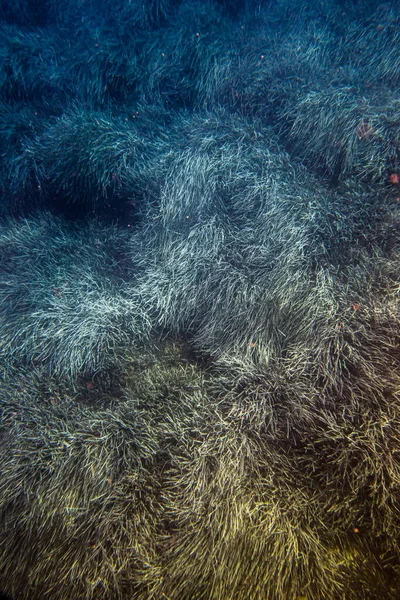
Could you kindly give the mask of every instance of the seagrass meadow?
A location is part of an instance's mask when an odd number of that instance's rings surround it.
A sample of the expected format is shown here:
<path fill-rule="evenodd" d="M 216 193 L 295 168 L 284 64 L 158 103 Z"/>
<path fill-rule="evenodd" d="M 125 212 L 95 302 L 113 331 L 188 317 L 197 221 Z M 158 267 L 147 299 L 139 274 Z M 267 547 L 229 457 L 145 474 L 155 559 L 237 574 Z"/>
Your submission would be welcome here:
<path fill-rule="evenodd" d="M 0 0 L 0 592 L 12 600 L 400 600 L 400 5 L 369 0 Z"/>

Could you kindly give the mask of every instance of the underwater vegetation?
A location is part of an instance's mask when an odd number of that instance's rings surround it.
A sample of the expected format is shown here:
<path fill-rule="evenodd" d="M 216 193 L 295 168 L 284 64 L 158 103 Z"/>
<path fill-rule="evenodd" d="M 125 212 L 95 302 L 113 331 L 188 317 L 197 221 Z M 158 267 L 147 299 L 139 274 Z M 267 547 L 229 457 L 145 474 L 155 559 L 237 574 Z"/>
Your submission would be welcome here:
<path fill-rule="evenodd" d="M 396 3 L 327 1 L 185 0 L 64 0 L 57 2 L 0 1 L 0 590 L 18 600 L 400 600 L 400 123 L 399 103 L 400 11 Z"/>

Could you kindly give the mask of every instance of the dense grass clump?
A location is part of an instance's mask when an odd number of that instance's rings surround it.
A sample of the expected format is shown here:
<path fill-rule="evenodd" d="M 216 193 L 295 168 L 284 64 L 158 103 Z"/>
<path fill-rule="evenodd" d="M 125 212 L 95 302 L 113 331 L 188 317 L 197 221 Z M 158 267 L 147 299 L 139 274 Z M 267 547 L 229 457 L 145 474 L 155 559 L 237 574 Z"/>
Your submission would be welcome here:
<path fill-rule="evenodd" d="M 119 213 L 121 203 L 140 209 L 140 204 L 146 201 L 146 197 L 157 189 L 163 177 L 164 156 L 171 149 L 163 134 L 163 114 L 156 110 L 152 111 L 131 110 L 117 116 L 75 108 L 60 117 L 53 119 L 39 135 L 26 140 L 17 160 L 20 192 L 27 188 L 41 195 L 44 203 L 48 203 L 50 198 L 54 208 L 62 209 L 62 203 L 69 205 L 75 204 L 75 209 L 70 208 L 71 212 L 89 211 L 89 209 L 108 209 L 112 219 Z"/>
<path fill-rule="evenodd" d="M 381 184 L 398 168 L 400 142 L 399 138 L 400 124 L 398 120 L 398 102 L 395 94 L 389 93 L 384 96 L 381 92 L 378 98 L 361 98 L 347 89 L 337 89 L 327 92 L 311 92 L 298 103 L 294 112 L 292 108 L 283 117 L 289 121 L 293 120 L 290 132 L 290 138 L 293 149 L 303 156 L 309 164 L 327 172 L 335 183 L 341 175 L 347 177 L 351 175 L 359 179 L 374 180 Z"/>
<path fill-rule="evenodd" d="M 63 76 L 66 68 L 63 53 L 66 41 L 54 29 L 21 29 L 14 25 L 0 23 L 0 54 L 1 58 L 0 69 L 0 90 L 1 100 L 11 103 L 24 101 L 29 102 L 35 101 L 44 106 L 51 102 L 55 103 L 62 95 Z"/>
<path fill-rule="evenodd" d="M 59 220 L 45 215 L 36 219 L 22 222 L 10 221 L 2 225 L 0 237 L 1 271 L 0 276 L 1 353 L 3 360 L 33 365 L 45 364 L 50 372 L 55 372 L 61 376 L 74 378 L 84 371 L 92 372 L 117 357 L 122 346 L 133 343 L 148 329 L 149 321 L 130 291 L 120 286 L 124 270 L 123 246 L 127 243 L 123 235 L 112 229 L 105 229 L 93 223 L 82 229 L 71 229 Z"/>
<path fill-rule="evenodd" d="M 367 586 L 362 597 L 372 599 L 383 587 L 391 598 L 396 598 L 395 566 L 397 553 L 392 534 L 397 528 L 397 512 L 386 495 L 398 485 L 396 447 L 397 400 L 388 398 L 385 410 L 376 382 L 369 404 L 360 409 L 369 370 L 347 379 L 353 390 L 336 391 L 335 405 L 330 405 L 328 373 L 323 374 L 318 388 L 314 373 L 298 367 L 294 385 L 292 360 L 276 361 L 268 370 L 251 362 L 221 364 L 218 371 L 208 372 L 194 365 L 183 344 L 169 344 L 131 353 L 131 363 L 119 379 L 90 378 L 80 380 L 73 386 L 57 382 L 38 369 L 9 373 L 2 392 L 2 471 L 5 475 L 0 488 L 1 509 L 6 516 L 2 560 L 6 590 L 22 597 L 36 597 L 44 573 L 50 577 L 58 565 L 58 576 L 51 589 L 59 599 L 96 592 L 100 597 L 144 597 L 199 598 L 210 595 L 263 598 L 266 589 L 271 598 L 282 600 L 290 595 L 315 597 L 322 591 L 330 598 L 360 598 L 359 586 Z M 35 547 L 35 560 L 31 563 L 20 549 L 21 539 L 25 548 Z M 345 354 L 331 352 L 338 365 L 345 360 Z M 384 571 L 379 565 L 383 554 L 388 565 Z M 382 318 L 381 334 L 390 323 Z M 390 395 L 388 370 L 384 385 Z"/>
<path fill-rule="evenodd" d="M 19 600 L 231 600 L 400 600 L 400 467 L 400 262 L 399 9 L 375 0 L 337 1 L 169 0 L 63 0 L 59 2 L 1 1 L 0 8 L 0 378 L 0 590 Z"/>

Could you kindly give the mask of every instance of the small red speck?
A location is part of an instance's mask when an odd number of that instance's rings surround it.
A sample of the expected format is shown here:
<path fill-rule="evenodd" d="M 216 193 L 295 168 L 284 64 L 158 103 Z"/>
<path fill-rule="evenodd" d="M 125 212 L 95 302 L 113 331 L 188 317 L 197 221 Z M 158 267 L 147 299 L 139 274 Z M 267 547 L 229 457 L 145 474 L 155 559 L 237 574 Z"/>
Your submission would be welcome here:
<path fill-rule="evenodd" d="M 249 346 L 251 347 L 249 348 L 254 348 L 255 347 L 255 343 L 254 342 L 250 342 Z"/>
<path fill-rule="evenodd" d="M 92 381 L 88 381 L 86 384 L 86 388 L 89 390 L 93 389 L 94 387 L 94 383 Z"/>
<path fill-rule="evenodd" d="M 389 176 L 388 180 L 390 184 L 394 185 L 398 185 L 400 182 L 400 177 L 398 173 L 393 173 Z"/>
<path fill-rule="evenodd" d="M 196 37 L 199 37 L 200 34 L 198 33 L 196 33 Z"/>
<path fill-rule="evenodd" d="M 360 304 L 358 302 L 354 302 L 356 303 L 353 303 L 352 307 L 354 311 L 356 311 L 360 310 Z"/>
<path fill-rule="evenodd" d="M 265 58 L 265 55 L 261 55 L 260 58 L 263 59 Z"/>

